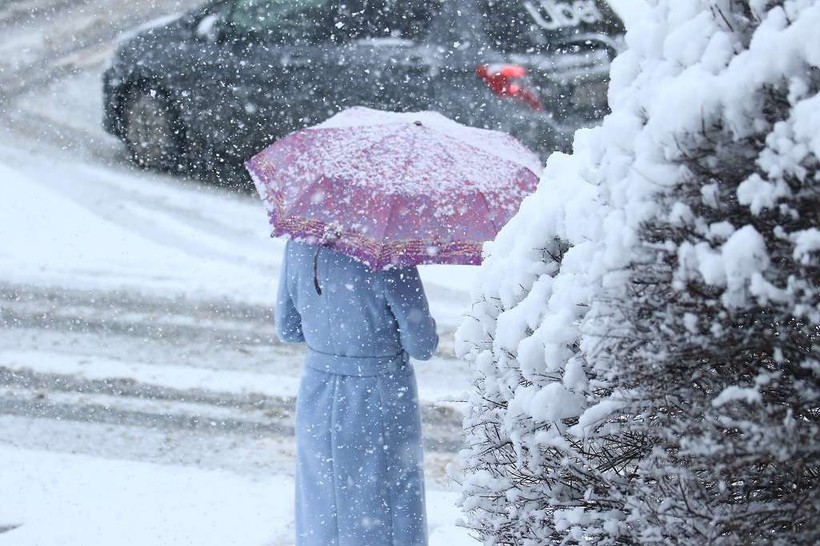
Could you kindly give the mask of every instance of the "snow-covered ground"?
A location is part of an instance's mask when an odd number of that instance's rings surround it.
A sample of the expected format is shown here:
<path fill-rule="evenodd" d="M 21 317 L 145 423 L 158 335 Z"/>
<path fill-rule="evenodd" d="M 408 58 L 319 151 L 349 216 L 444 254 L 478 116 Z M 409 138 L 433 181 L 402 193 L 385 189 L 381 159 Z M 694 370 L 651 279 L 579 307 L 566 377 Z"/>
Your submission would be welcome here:
<path fill-rule="evenodd" d="M 60 49 L 48 33 L 78 25 L 93 29 L 93 4 L 80 11 L 60 12 L 42 25 L 0 9 L 0 50 L 10 53 L 2 62 L 8 86 L 0 100 L 0 500 L 0 546 L 67 545 L 284 545 L 292 543 L 292 408 L 301 365 L 302 349 L 277 343 L 270 319 L 283 242 L 269 238 L 263 205 L 255 198 L 181 178 L 138 171 L 129 166 L 122 145 L 101 130 L 100 73 L 112 43 L 103 39 Z M 466 364 L 452 357 L 452 334 L 469 302 L 468 290 L 475 271 L 468 267 L 424 267 L 422 273 L 444 342 L 434 360 L 417 365 L 425 422 L 429 528 L 432 546 L 476 543 L 457 524 L 456 491 L 446 472 L 459 444 L 459 410 L 471 377 Z M 48 0 L 35 2 L 48 16 Z M 138 20 L 137 8 L 125 21 Z"/>
<path fill-rule="evenodd" d="M 0 326 L 0 367 L 6 376 L 0 394 L 0 491 L 0 545 L 224 544 L 289 544 L 292 540 L 292 473 L 291 408 L 301 363 L 301 349 L 277 345 L 259 310 L 272 308 L 282 243 L 268 237 L 263 207 L 254 197 L 201 186 L 196 182 L 133 171 L 120 155 L 119 144 L 100 134 L 81 151 L 65 150 L 36 134 L 15 134 L 0 146 Z M 427 408 L 457 407 L 470 381 L 466 365 L 450 358 L 452 331 L 467 302 L 470 268 L 426 268 L 424 274 L 433 307 L 445 337 L 440 357 L 419 366 L 420 391 Z M 65 123 L 90 133 L 99 125 L 99 110 L 71 100 L 95 102 L 99 92 L 96 74 L 79 74 L 20 100 L 20 108 L 65 118 Z M 453 457 L 453 449 L 427 456 L 431 544 L 467 544 L 472 542 L 456 524 L 459 515 L 444 467 Z M 253 308 L 258 320 L 165 312 L 161 306 L 149 312 L 140 309 L 146 298 L 208 308 Z M 227 328 L 239 336 L 259 338 L 240 360 L 230 358 L 245 345 L 206 337 L 195 342 L 199 353 L 175 361 L 177 351 L 193 351 L 178 330 L 187 327 L 218 332 Z M 89 328 L 62 328 L 58 323 L 85 320 L 112 329 L 121 323 L 156 328 L 141 340 L 89 334 Z M 94 411 L 147 415 L 146 420 L 179 418 L 214 423 L 194 429 L 85 416 Z M 165 400 L 95 388 L 113 381 L 179 393 L 180 400 Z M 237 409 L 229 397 L 259 397 L 283 403 L 282 416 L 269 408 Z M 51 377 L 88 386 L 67 391 L 53 390 L 44 381 L 32 388 L 20 377 Z M 184 401 L 186 393 L 193 398 L 209 393 L 230 405 Z M 145 347 L 162 343 L 162 329 L 178 340 L 166 350 Z M 44 297 L 68 292 L 85 294 L 82 299 Z M 247 422 L 247 433 L 225 422 Z M 48 317 L 33 325 L 32 317 L 45 312 Z M 229 353 L 223 363 L 213 353 Z M 93 113 L 95 120 L 74 117 Z M 109 303 L 94 306 L 95 298 Z"/>
<path fill-rule="evenodd" d="M 291 408 L 301 364 L 301 348 L 277 345 L 260 309 L 271 309 L 282 243 L 269 238 L 262 206 L 255 198 L 204 187 L 195 182 L 132 171 L 125 163 L 101 164 L 49 146 L 35 151 L 20 145 L 0 148 L 0 287 L 4 328 L 0 335 L 0 367 L 8 376 L 0 393 L 0 485 L 5 501 L 0 504 L 0 528 L 20 526 L 0 534 L 0 545 L 75 544 L 82 546 L 120 544 L 290 544 L 292 533 L 292 473 Z M 432 305 L 446 337 L 441 356 L 419 365 L 420 392 L 427 408 L 457 407 L 469 382 L 466 365 L 449 357 L 451 332 L 467 301 L 464 279 L 473 274 L 469 268 L 425 268 Z M 455 494 L 443 471 L 453 452 L 428 455 L 430 532 L 432 544 L 470 543 L 465 531 L 456 527 Z M 142 310 L 148 298 L 189 306 L 252 308 L 256 318 L 173 312 L 160 307 Z M 65 322 L 95 322 L 109 329 L 153 326 L 144 339 L 88 333 L 89 328 L 59 326 Z M 178 392 L 177 400 L 97 388 L 112 382 L 127 382 L 142 388 Z M 32 388 L 20 377 L 55 377 L 81 386 L 56 393 L 43 381 Z M 62 80 L 58 86 L 85 86 L 77 96 L 94 96 L 96 79 L 84 76 Z M 157 416 L 214 423 L 194 429 L 151 423 Z M 95 410 L 144 416 L 149 424 L 87 416 Z M 261 409 L 235 408 L 240 398 L 261 397 L 271 402 Z M 264 339 L 232 345 L 212 333 L 229 330 L 236 337 Z M 181 327 L 211 332 L 187 343 Z M 184 399 L 209 397 L 224 400 L 226 405 Z M 49 316 L 34 325 L 31 317 L 46 312 Z M 162 338 L 176 337 L 174 345 L 162 347 Z M 53 294 L 84 294 L 54 301 Z M 101 135 L 99 146 L 118 147 Z M 50 89 L 30 105 L 49 98 Z M 65 113 L 80 111 L 66 104 Z"/>
<path fill-rule="evenodd" d="M 4 500 L 0 513 L 7 527 L 21 525 L 4 533 L 0 525 L 0 545 L 18 546 L 29 545 L 87 546 L 94 545 L 194 545 L 198 546 L 253 545 L 292 545 L 293 521 L 291 502 L 292 476 L 285 474 L 272 474 L 250 477 L 224 470 L 206 470 L 187 465 L 161 465 L 39 450 L 0 447 L 1 474 L 0 485 Z M 432 544 L 454 545 L 471 543 L 462 530 L 454 527 L 454 493 L 434 489 L 428 505 Z"/>

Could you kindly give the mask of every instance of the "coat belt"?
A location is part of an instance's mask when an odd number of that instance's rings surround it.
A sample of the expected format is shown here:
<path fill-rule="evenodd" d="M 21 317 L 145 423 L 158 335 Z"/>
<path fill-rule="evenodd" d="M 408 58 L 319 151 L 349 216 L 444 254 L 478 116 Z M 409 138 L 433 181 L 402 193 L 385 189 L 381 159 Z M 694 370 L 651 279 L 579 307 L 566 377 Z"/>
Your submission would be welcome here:
<path fill-rule="evenodd" d="M 395 355 L 373 356 L 347 356 L 325 353 L 309 348 L 305 362 L 305 366 L 311 369 L 332 374 L 362 377 L 368 377 L 382 375 L 388 375 L 401 372 L 407 372 L 409 368 L 409 357 L 405 351 Z"/>

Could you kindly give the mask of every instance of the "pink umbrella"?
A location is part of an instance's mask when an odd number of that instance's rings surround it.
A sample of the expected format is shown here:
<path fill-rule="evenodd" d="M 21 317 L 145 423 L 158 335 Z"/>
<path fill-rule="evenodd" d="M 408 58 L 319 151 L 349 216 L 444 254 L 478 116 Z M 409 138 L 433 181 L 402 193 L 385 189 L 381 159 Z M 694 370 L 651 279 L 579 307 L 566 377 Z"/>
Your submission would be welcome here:
<path fill-rule="evenodd" d="M 351 256 L 375 269 L 424 264 L 480 264 L 482 243 L 492 239 L 517 210 L 523 198 L 535 189 L 542 164 L 536 156 L 508 134 L 463 126 L 435 112 L 391 113 L 357 107 L 343 111 L 319 125 L 291 133 L 248 160 L 245 164 L 267 208 L 274 236 L 283 236 L 327 246 Z"/>

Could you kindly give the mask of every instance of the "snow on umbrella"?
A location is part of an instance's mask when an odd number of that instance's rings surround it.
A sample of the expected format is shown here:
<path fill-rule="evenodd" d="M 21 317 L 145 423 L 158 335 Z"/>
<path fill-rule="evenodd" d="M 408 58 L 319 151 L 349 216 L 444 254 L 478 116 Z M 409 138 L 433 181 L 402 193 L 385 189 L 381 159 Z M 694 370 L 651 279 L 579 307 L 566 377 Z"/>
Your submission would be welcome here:
<path fill-rule="evenodd" d="M 541 165 L 538 157 L 506 133 L 466 127 L 434 112 L 392 113 L 357 107 L 341 112 L 321 124 L 291 133 L 248 160 L 245 164 L 267 208 L 274 236 L 283 236 L 327 246 L 355 258 L 375 269 L 424 264 L 480 264 L 482 243 L 492 238 L 517 210 L 523 197 L 535 190 Z"/>

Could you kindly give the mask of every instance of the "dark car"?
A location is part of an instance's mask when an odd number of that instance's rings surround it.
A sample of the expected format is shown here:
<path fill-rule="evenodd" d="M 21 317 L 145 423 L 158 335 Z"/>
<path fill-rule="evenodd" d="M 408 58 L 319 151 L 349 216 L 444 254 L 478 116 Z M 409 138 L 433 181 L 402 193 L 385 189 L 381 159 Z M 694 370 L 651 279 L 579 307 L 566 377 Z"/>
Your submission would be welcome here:
<path fill-rule="evenodd" d="M 555 150 L 566 150 L 576 128 L 595 124 L 606 114 L 609 62 L 620 47 L 624 26 L 604 0 L 215 0 L 167 24 L 145 30 L 121 45 L 104 77 L 105 129 L 124 140 L 135 162 L 143 167 L 212 171 L 218 163 L 239 164 L 277 138 L 299 128 L 319 122 L 348 106 L 361 105 L 392 111 L 436 110 L 462 123 L 510 132 L 544 157 Z"/>

